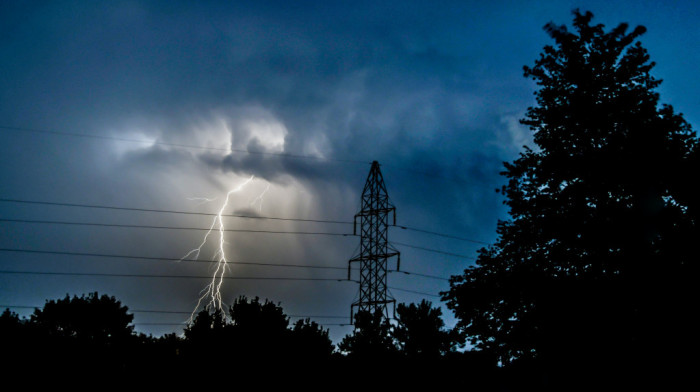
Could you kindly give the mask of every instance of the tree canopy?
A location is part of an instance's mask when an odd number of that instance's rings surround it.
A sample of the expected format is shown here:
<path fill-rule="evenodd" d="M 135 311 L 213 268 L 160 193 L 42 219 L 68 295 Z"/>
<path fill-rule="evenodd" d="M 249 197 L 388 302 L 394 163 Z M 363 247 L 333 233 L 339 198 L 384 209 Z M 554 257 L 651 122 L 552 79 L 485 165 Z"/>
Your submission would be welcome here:
<path fill-rule="evenodd" d="M 300 320 L 289 329 L 289 319 L 280 305 L 268 300 L 263 301 L 256 297 L 251 299 L 241 296 L 229 307 L 228 318 L 219 310 L 205 309 L 199 312 L 193 321 L 185 328 L 186 350 L 192 357 L 220 358 L 228 362 L 269 361 L 295 359 L 311 359 L 320 360 L 329 358 L 334 347 L 328 335 L 328 330 L 309 320 Z"/>
<path fill-rule="evenodd" d="M 367 311 L 359 311 L 354 316 L 354 330 L 352 334 L 346 336 L 338 346 L 341 351 L 347 353 L 350 358 L 371 359 L 376 360 L 385 358 L 396 355 L 398 350 L 392 335 L 392 327 L 388 320 L 379 312 L 371 313 Z"/>
<path fill-rule="evenodd" d="M 329 336 L 329 330 L 324 328 L 316 322 L 307 318 L 298 320 L 292 328 L 291 345 L 291 351 L 303 356 L 310 358 L 329 358 L 333 352 L 334 346 Z"/>
<path fill-rule="evenodd" d="M 394 326 L 381 314 L 357 313 L 355 330 L 342 341 L 340 351 L 335 351 L 327 329 L 308 318 L 291 323 L 280 305 L 268 300 L 238 297 L 225 313 L 218 309 L 203 309 L 186 325 L 183 336 L 173 333 L 158 337 L 133 332 L 133 315 L 112 296 L 92 294 L 49 300 L 28 319 L 7 309 L 0 314 L 0 339 L 5 360 L 10 359 L 12 372 L 42 368 L 49 374 L 59 376 L 77 373 L 122 378 L 131 376 L 148 377 L 155 375 L 189 380 L 194 374 L 240 374 L 268 382 L 277 382 L 311 372 L 340 378 L 350 372 L 376 382 L 376 376 L 363 371 L 369 361 L 381 361 L 384 369 L 401 369 L 410 373 L 410 377 L 386 378 L 387 386 L 402 383 L 407 386 L 426 380 L 448 379 L 453 369 L 468 366 L 472 374 L 488 381 L 493 361 L 486 357 L 464 355 L 453 351 L 455 334 L 444 328 L 440 310 L 425 300 L 419 304 L 398 304 Z"/>
<path fill-rule="evenodd" d="M 371 359 L 401 358 L 413 360 L 435 360 L 453 352 L 461 342 L 460 336 L 453 330 L 447 329 L 442 318 L 442 310 L 438 307 L 433 308 L 431 302 L 424 300 L 419 304 L 413 303 L 409 304 L 401 303 L 396 306 L 396 322 L 394 326 L 379 312 L 373 314 L 366 311 L 355 313 L 354 322 L 354 330 L 352 334 L 346 336 L 339 345 L 339 349 L 352 358 Z"/>
<path fill-rule="evenodd" d="M 116 343 L 131 337 L 133 332 L 133 315 L 128 313 L 128 308 L 115 298 L 94 292 L 80 297 L 67 295 L 62 299 L 47 301 L 42 309 L 36 309 L 31 317 L 31 324 L 44 332 L 49 336 L 57 338 L 71 338 L 82 342 L 100 344 Z"/>
<path fill-rule="evenodd" d="M 459 341 L 459 337 L 451 330 L 447 330 L 442 319 L 442 310 L 438 307 L 433 308 L 431 302 L 422 299 L 420 304 L 411 303 L 407 305 L 403 303 L 399 304 L 396 309 L 398 323 L 394 330 L 393 334 L 403 353 L 410 358 L 435 359 L 450 352 L 454 351 Z"/>
<path fill-rule="evenodd" d="M 689 124 L 668 105 L 660 105 L 656 89 L 661 82 L 650 74 L 654 64 L 638 39 L 645 31 L 644 26 L 631 30 L 623 23 L 608 31 L 602 24 L 592 24 L 592 13 L 574 11 L 573 30 L 551 23 L 544 28 L 556 44 L 545 47 L 533 67 L 524 66 L 524 75 L 537 83 L 536 106 L 530 107 L 521 121 L 534 133 L 534 148 L 526 148 L 502 173 L 508 180 L 502 190 L 511 219 L 499 222 L 497 243 L 481 250 L 476 265 L 451 279 L 451 289 L 442 295 L 459 320 L 458 328 L 480 349 L 496 353 L 504 364 L 531 360 L 555 368 L 586 366 L 611 367 L 647 361 L 659 356 L 674 358 L 690 335 L 691 289 L 690 270 L 694 257 L 690 247 L 698 233 L 697 192 L 693 183 L 698 174 L 698 142 Z"/>

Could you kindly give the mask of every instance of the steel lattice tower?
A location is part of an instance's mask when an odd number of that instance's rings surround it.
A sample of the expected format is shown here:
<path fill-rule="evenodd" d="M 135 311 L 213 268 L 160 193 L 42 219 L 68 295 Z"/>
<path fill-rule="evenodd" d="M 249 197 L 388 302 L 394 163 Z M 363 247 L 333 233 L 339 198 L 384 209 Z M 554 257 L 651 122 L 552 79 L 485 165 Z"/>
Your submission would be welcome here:
<path fill-rule="evenodd" d="M 388 195 L 378 162 L 374 161 L 372 165 L 362 193 L 362 204 L 361 211 L 355 215 L 354 224 L 354 231 L 356 235 L 357 218 L 360 218 L 360 238 L 361 236 L 360 253 L 349 261 L 348 268 L 348 279 L 350 279 L 352 263 L 356 262 L 360 263 L 359 299 L 351 305 L 351 320 L 356 307 L 361 311 L 367 311 L 371 313 L 380 312 L 389 319 L 388 304 L 397 302 L 387 292 L 387 281 L 388 261 L 390 257 L 397 256 L 397 271 L 400 265 L 400 253 L 388 243 L 388 229 L 389 213 L 393 211 L 393 224 L 396 225 L 396 213 L 395 208 L 389 201 Z"/>

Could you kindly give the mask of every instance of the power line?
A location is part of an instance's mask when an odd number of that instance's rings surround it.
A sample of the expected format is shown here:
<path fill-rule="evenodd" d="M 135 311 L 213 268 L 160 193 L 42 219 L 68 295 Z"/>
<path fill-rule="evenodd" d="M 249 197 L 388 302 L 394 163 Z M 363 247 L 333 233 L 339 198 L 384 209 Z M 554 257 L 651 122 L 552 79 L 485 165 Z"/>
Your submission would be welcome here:
<path fill-rule="evenodd" d="M 159 145 L 171 147 L 190 149 L 215 151 L 219 151 L 231 153 L 243 153 L 253 155 L 273 156 L 285 158 L 300 159 L 305 159 L 329 162 L 349 163 L 358 164 L 369 164 L 369 162 L 356 160 L 342 159 L 321 157 L 309 155 L 255 151 L 251 151 L 243 149 L 212 147 L 197 145 L 184 144 L 126 138 L 110 136 L 58 131 L 0 125 L 0 129 L 14 131 L 73 137 L 115 141 L 122 142 L 152 145 Z"/>
<path fill-rule="evenodd" d="M 143 323 L 134 323 L 131 325 L 138 326 L 180 326 L 185 327 L 189 324 L 185 323 L 153 323 L 145 322 Z M 323 326 L 353 326 L 353 324 L 349 323 L 317 323 Z M 347 318 L 347 315 L 342 317 Z"/>
<path fill-rule="evenodd" d="M 161 261 L 187 262 L 206 263 L 219 263 L 219 260 L 186 259 L 163 257 L 140 256 L 96 253 L 70 252 L 64 251 L 53 251 L 12 248 L 0 248 L 0 252 L 15 252 L 20 253 L 43 254 L 89 257 L 112 258 L 123 259 Z M 346 270 L 345 267 L 324 266 L 305 264 L 286 264 L 280 263 L 258 262 L 228 261 L 227 264 L 242 265 L 265 266 L 301 268 L 327 269 Z"/>
<path fill-rule="evenodd" d="M 207 213 L 187 211 L 141 208 L 118 206 L 113 206 L 90 204 L 57 202 L 37 201 L 29 200 L 6 198 L 0 198 L 0 202 L 19 203 L 26 204 L 47 205 L 71 207 L 116 210 L 129 211 L 163 213 L 205 216 L 219 216 L 215 213 Z M 316 219 L 291 218 L 275 217 L 252 215 L 230 214 L 221 214 L 222 217 L 253 219 L 308 222 L 321 223 L 346 224 L 353 224 L 353 221 L 326 220 Z"/>
<path fill-rule="evenodd" d="M 9 198 L 0 198 L 0 202 L 42 205 L 62 206 L 67 207 L 86 208 L 116 210 L 143 212 L 166 213 L 187 215 L 210 216 L 219 216 L 215 213 L 208 213 L 177 210 L 170 210 L 117 206 L 99 205 L 95 204 L 73 203 L 42 201 L 29 200 Z M 354 224 L 353 221 L 296 218 L 273 217 L 267 216 L 236 214 L 225 214 L 221 217 L 251 219 L 291 221 L 318 223 L 343 224 Z M 486 242 L 472 239 L 413 227 L 396 225 L 388 227 L 395 227 L 404 230 L 419 232 L 478 244 L 490 245 Z M 209 230 L 200 228 L 183 228 L 181 229 L 202 230 Z M 167 227 L 155 227 L 154 228 L 165 228 Z M 128 227 L 129 225 L 123 225 Z M 3 219 L 9 221 L 8 219 Z"/>
<path fill-rule="evenodd" d="M 413 231 L 439 236 L 441 237 L 455 239 L 468 242 L 485 245 L 490 245 L 489 243 L 482 241 L 461 237 L 432 231 L 415 228 L 405 226 L 401 226 L 397 225 L 398 226 L 389 226 L 392 227 L 400 228 L 400 229 Z"/>
<path fill-rule="evenodd" d="M 0 270 L 0 274 L 44 275 L 69 276 L 83 276 L 106 277 L 144 278 L 157 278 L 190 279 L 212 279 L 212 276 L 194 275 L 171 275 L 149 274 L 127 274 L 105 273 L 89 273 L 67 272 L 28 271 L 18 271 Z M 323 278 L 301 277 L 256 277 L 234 276 L 220 276 L 216 279 L 235 280 L 277 280 L 300 281 L 335 281 L 340 282 L 349 281 L 356 282 L 343 278 Z"/>
<path fill-rule="evenodd" d="M 420 291 L 405 289 L 395 287 L 387 286 L 388 289 L 394 290 L 411 293 L 427 296 L 436 297 L 440 298 L 440 295 L 433 294 Z"/>
<path fill-rule="evenodd" d="M 127 228 L 156 229 L 174 230 L 213 231 L 211 228 L 180 227 L 174 226 L 143 225 L 131 224 L 115 224 L 109 223 L 87 222 L 56 221 L 48 220 L 39 220 L 17 219 L 0 218 L 0 222 L 24 223 L 35 224 L 47 224 L 62 225 L 85 226 L 104 227 Z M 217 229 L 214 231 L 255 233 L 278 234 L 313 235 L 320 235 L 349 237 L 356 236 L 351 233 L 317 232 L 285 231 L 263 230 L 239 229 Z"/>
<path fill-rule="evenodd" d="M 212 279 L 212 276 L 190 275 L 171 275 L 149 274 L 126 274 L 104 273 L 89 273 L 67 272 L 28 271 L 18 271 L 0 270 L 0 274 L 42 275 L 57 276 L 82 276 L 105 277 L 142 278 L 153 278 L 196 279 Z M 218 278 L 229 280 L 272 280 L 295 281 L 323 281 L 350 282 L 359 283 L 359 281 L 342 278 L 337 278 L 283 277 L 252 277 L 230 276 L 224 276 Z M 417 294 L 426 296 L 439 297 L 439 295 L 413 290 L 387 286 L 389 289 Z"/>
<path fill-rule="evenodd" d="M 467 256 L 465 255 L 442 251 L 440 250 L 422 247 L 412 245 L 398 242 L 392 241 L 392 244 L 394 244 L 415 249 L 441 254 L 456 257 L 475 260 L 476 258 L 471 256 Z"/>
<path fill-rule="evenodd" d="M 192 312 L 179 311 L 159 310 L 140 310 L 136 309 L 134 310 L 129 309 L 128 311 L 135 313 L 149 313 L 170 314 L 191 314 Z"/>
<path fill-rule="evenodd" d="M 180 275 L 139 274 L 91 273 L 63 272 L 29 271 L 16 271 L 0 270 L 0 274 L 42 275 L 55 276 L 82 276 L 105 277 L 140 278 L 151 278 L 200 279 L 212 279 L 212 276 Z M 272 280 L 295 281 L 323 281 L 350 282 L 359 283 L 359 281 L 342 278 L 311 278 L 289 277 L 251 277 L 229 276 L 223 276 L 218 278 L 229 280 Z M 394 290 L 427 296 L 436 297 L 441 297 L 438 295 L 419 291 L 387 286 L 387 288 Z"/>
<path fill-rule="evenodd" d="M 450 281 L 450 279 L 438 276 L 420 273 L 406 271 L 388 270 L 388 272 L 395 273 L 401 273 L 407 275 L 412 275 L 441 280 L 448 281 Z"/>
<path fill-rule="evenodd" d="M 173 314 L 190 314 L 193 312 L 181 311 L 154 310 L 129 309 L 126 311 L 133 313 L 152 313 Z M 0 304 L 0 308 L 21 309 L 41 309 L 44 305 L 39 306 L 21 305 L 14 305 Z"/>
<path fill-rule="evenodd" d="M 192 314 L 192 311 L 182 311 L 160 310 L 150 310 L 132 309 L 128 309 L 127 312 L 136 313 L 146 313 L 169 314 L 181 314 L 188 315 Z M 337 319 L 344 319 L 348 316 L 324 315 L 286 315 L 287 317 L 294 318 L 314 318 Z M 44 306 L 12 305 L 0 304 L 0 308 L 21 309 L 40 309 Z"/>
<path fill-rule="evenodd" d="M 75 256 L 126 259 L 140 260 L 185 262 L 208 263 L 218 263 L 218 260 L 186 259 L 142 256 L 122 255 L 111 254 L 89 253 L 76 252 L 54 251 L 8 248 L 0 248 L 0 252 L 9 252 L 39 254 L 45 254 Z M 325 266 L 306 264 L 289 264 L 279 263 L 230 261 L 226 264 L 272 267 L 306 268 L 317 269 L 347 270 L 346 267 Z M 388 270 L 393 273 L 398 272 L 403 274 L 421 276 L 440 280 L 449 281 L 448 278 L 408 271 L 404 271 Z"/>

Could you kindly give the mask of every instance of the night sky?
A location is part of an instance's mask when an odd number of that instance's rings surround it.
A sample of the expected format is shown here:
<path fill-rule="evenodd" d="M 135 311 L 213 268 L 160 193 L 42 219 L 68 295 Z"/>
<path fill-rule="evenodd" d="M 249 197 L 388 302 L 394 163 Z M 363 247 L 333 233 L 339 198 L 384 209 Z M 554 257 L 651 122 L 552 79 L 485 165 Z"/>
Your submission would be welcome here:
<path fill-rule="evenodd" d="M 227 192 L 254 176 L 245 188 L 232 195 L 224 213 L 273 217 L 350 221 L 360 208 L 360 195 L 372 161 L 379 161 L 391 200 L 397 208 L 397 225 L 462 237 L 458 239 L 390 227 L 389 238 L 402 253 L 401 268 L 406 271 L 448 278 L 473 263 L 478 248 L 495 240 L 497 220 L 508 218 L 502 197 L 494 191 L 505 182 L 498 172 L 532 141 L 528 130 L 517 122 L 534 102 L 535 84 L 522 76 L 522 66 L 532 65 L 544 46 L 552 43 L 542 28 L 548 22 L 571 25 L 573 8 L 593 11 L 596 22 L 612 27 L 622 22 L 648 27 L 641 40 L 657 65 L 652 74 L 665 81 L 657 92 L 694 126 L 700 120 L 697 67 L 700 62 L 699 4 L 691 1 L 415 1 L 281 2 L 259 0 L 247 2 L 109 1 L 3 1 L 0 5 L 0 194 L 0 301 L 0 306 L 42 306 L 45 300 L 95 291 L 115 296 L 132 310 L 192 311 L 207 279 L 19 274 L 8 271 L 137 275 L 211 275 L 212 263 L 203 263 L 62 255 L 56 252 L 105 254 L 178 259 L 201 243 L 205 231 L 26 222 L 38 221 L 209 228 L 213 216 L 193 215 L 8 202 L 14 200 L 214 213 L 221 208 Z M 221 290 L 228 303 L 241 294 L 279 301 L 288 315 L 344 317 L 313 319 L 328 326 L 336 343 L 352 329 L 346 324 L 359 287 L 354 282 L 277 280 L 227 280 Z M 359 237 L 310 234 L 227 232 L 225 248 L 229 261 L 345 267 L 359 245 Z M 228 229 L 352 234 L 350 224 L 254 219 L 224 218 Z M 440 301 L 436 295 L 450 286 L 446 280 L 391 272 L 389 282 L 397 302 Z M 235 264 L 227 274 L 242 277 L 346 278 L 346 270 Z M 140 312 L 135 313 L 136 330 L 157 335 L 181 331 L 188 314 Z M 216 240 L 203 247 L 200 259 L 214 259 Z M 455 323 L 449 310 L 443 307 L 448 326 Z M 14 308 L 22 316 L 32 309 Z M 46 254 L 10 250 L 52 251 Z"/>

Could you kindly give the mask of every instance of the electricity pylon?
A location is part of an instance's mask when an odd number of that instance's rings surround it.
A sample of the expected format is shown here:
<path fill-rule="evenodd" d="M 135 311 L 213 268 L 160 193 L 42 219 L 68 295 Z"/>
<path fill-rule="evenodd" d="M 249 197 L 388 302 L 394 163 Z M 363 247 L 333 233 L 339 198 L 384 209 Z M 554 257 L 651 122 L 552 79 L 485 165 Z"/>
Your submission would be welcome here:
<path fill-rule="evenodd" d="M 357 261 L 360 265 L 359 299 L 351 305 L 351 321 L 356 307 L 360 311 L 367 311 L 371 313 L 380 312 L 385 317 L 390 319 L 387 304 L 393 304 L 395 313 L 395 300 L 387 291 L 387 281 L 388 261 L 390 257 L 397 256 L 397 271 L 400 266 L 400 253 L 388 243 L 388 231 L 389 213 L 393 212 L 393 225 L 396 225 L 396 213 L 395 208 L 389 201 L 388 195 L 378 162 L 374 161 L 363 190 L 361 211 L 355 215 L 353 232 L 357 233 L 357 218 L 360 217 L 360 253 L 349 261 L 348 268 L 348 280 L 351 276 L 351 264 Z"/>

